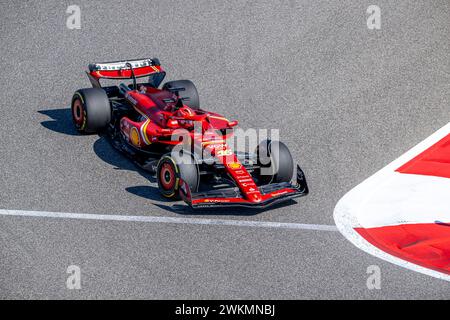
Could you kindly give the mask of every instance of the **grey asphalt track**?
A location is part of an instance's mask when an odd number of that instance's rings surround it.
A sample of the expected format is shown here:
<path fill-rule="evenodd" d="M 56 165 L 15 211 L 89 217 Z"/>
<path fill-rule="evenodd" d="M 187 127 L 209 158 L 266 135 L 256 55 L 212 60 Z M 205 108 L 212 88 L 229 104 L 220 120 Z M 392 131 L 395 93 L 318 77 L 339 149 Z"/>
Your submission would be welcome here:
<path fill-rule="evenodd" d="M 333 225 L 333 207 L 347 191 L 450 121 L 450 5 L 449 1 L 365 1 L 350 0 L 322 1 L 61 1 L 12 2 L 1 0 L 0 121 L 0 209 L 34 210 L 82 213 L 207 218 Z M 193 298 L 266 298 L 445 299 L 450 297 L 449 283 L 410 271 L 375 258 L 357 249 L 337 232 L 251 228 L 246 227 L 55 219 L 49 218 L 0 216 L 0 298 L 75 298 Z M 202 106 L 239 120 L 242 128 L 281 128 L 281 136 L 305 171 L 312 193 L 293 204 L 254 214 L 243 211 L 205 212 L 200 216 L 173 207 L 159 196 L 150 176 L 140 171 L 99 136 L 80 136 L 73 129 L 67 108 L 74 90 L 90 85 L 84 73 L 89 62 L 148 57 L 159 57 L 168 74 L 167 80 L 185 78 L 193 80 L 199 89 Z M 82 22 L 80 31 L 66 29 L 66 9 L 71 3 L 81 6 Z M 382 30 L 369 30 L 366 25 L 366 9 L 372 3 L 381 7 Z M 68 290 L 66 286 L 68 265 L 80 265 L 82 276 L 82 290 Z M 366 269 L 371 265 L 381 266 L 382 290 L 368 290 Z"/>

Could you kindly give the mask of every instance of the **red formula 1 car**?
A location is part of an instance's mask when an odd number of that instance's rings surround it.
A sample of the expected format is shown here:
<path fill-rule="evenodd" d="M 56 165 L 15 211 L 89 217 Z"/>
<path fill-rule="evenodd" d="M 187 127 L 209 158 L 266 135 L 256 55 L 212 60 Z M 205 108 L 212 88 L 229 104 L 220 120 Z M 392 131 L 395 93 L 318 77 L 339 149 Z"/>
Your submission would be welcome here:
<path fill-rule="evenodd" d="M 237 121 L 229 121 L 221 115 L 201 109 L 196 88 L 190 80 L 169 81 L 159 88 L 166 74 L 157 58 L 89 64 L 87 73 L 93 87 L 76 91 L 73 96 L 71 106 L 74 125 L 82 133 L 107 132 L 114 146 L 130 157 L 141 167 L 156 174 L 159 190 L 164 197 L 176 199 L 181 198 L 193 208 L 205 207 L 236 206 L 261 208 L 305 195 L 309 192 L 303 172 L 297 164 L 296 184 L 290 183 L 294 173 L 294 162 L 288 149 L 282 142 L 265 140 L 259 144 L 254 152 L 235 152 L 226 142 L 233 134 L 233 127 L 237 126 Z M 123 80 L 128 80 L 129 84 L 121 83 L 117 86 L 100 86 L 101 78 Z M 137 83 L 137 78 L 145 78 L 147 82 Z"/>

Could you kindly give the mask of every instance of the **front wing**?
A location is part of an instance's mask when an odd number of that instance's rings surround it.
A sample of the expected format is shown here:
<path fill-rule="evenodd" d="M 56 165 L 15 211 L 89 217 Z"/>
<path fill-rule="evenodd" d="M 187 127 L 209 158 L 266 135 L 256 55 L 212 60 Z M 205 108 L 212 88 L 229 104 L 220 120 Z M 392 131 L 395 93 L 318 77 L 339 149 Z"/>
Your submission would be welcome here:
<path fill-rule="evenodd" d="M 188 205 L 195 209 L 198 208 L 236 207 L 260 208 L 264 208 L 299 197 L 307 195 L 309 191 L 304 173 L 298 165 L 297 168 L 297 177 L 295 185 L 289 182 L 276 183 L 260 186 L 259 190 L 262 196 L 262 201 L 256 202 L 245 199 L 239 188 L 235 187 L 225 188 L 205 192 L 191 193 L 187 184 L 182 181 L 180 189 L 180 196 Z"/>

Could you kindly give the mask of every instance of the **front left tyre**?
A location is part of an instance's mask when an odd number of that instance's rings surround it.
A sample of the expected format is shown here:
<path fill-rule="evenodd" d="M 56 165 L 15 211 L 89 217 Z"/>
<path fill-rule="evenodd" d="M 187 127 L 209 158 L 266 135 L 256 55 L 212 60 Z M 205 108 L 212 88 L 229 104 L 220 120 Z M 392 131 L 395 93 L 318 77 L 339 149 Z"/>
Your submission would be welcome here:
<path fill-rule="evenodd" d="M 96 133 L 105 129 L 111 120 L 111 108 L 107 94 L 103 89 L 97 88 L 88 88 L 77 90 L 73 95 L 71 104 L 72 118 L 74 124 L 77 130 L 82 133 Z"/>
<path fill-rule="evenodd" d="M 189 187 L 191 192 L 197 192 L 199 185 L 200 177 L 198 165 L 193 155 L 186 152 L 182 155 L 169 153 L 161 157 L 157 167 L 156 174 L 159 190 L 162 195 L 167 198 L 176 200 L 179 199 L 179 190 L 182 179 Z"/>

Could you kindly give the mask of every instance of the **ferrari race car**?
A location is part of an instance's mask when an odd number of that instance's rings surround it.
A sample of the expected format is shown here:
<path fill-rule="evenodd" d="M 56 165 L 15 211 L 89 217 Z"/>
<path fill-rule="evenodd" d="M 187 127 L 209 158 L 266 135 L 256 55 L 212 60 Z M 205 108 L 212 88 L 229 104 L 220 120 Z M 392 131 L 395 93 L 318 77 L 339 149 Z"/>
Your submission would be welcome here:
<path fill-rule="evenodd" d="M 106 133 L 114 146 L 129 157 L 142 168 L 156 174 L 159 190 L 164 197 L 174 199 L 182 199 L 193 208 L 218 207 L 233 207 L 237 206 L 262 208 L 308 194 L 308 187 L 303 172 L 297 164 L 296 183 L 290 183 L 294 173 L 294 161 L 286 145 L 278 141 L 264 140 L 251 152 L 238 152 L 233 150 L 226 141 L 232 137 L 237 121 L 230 121 L 218 114 L 201 109 L 197 89 L 190 80 L 169 81 L 159 88 L 166 74 L 157 58 L 89 64 L 87 75 L 93 87 L 78 90 L 74 93 L 71 104 L 73 122 L 79 133 Z M 100 86 L 100 79 L 111 79 L 127 81 L 113 86 Z M 145 82 L 136 83 L 138 78 L 145 78 Z"/>

